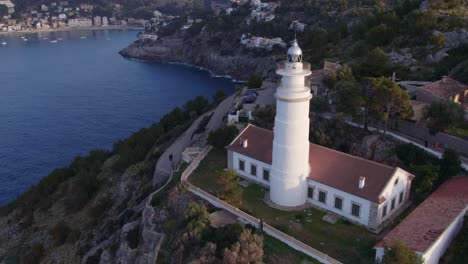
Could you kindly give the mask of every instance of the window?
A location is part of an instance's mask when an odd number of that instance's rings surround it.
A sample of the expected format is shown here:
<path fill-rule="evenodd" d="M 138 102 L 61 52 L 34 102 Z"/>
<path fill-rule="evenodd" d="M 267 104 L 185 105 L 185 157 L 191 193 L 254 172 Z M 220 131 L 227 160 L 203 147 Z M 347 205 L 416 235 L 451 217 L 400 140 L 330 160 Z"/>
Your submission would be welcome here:
<path fill-rule="evenodd" d="M 401 204 L 403 202 L 404 194 L 402 191 L 399 196 L 399 204 Z"/>
<path fill-rule="evenodd" d="M 239 160 L 239 170 L 244 171 L 245 169 L 245 162 L 243 160 Z"/>
<path fill-rule="evenodd" d="M 340 209 L 341 211 L 342 207 L 342 202 L 343 202 L 342 198 L 338 197 L 335 197 L 335 203 L 334 205 L 336 209 Z"/>
<path fill-rule="evenodd" d="M 382 218 L 384 218 L 386 216 L 387 212 L 387 206 L 386 204 L 383 208 L 382 214 Z"/>
<path fill-rule="evenodd" d="M 397 185 L 398 183 L 398 178 L 397 178 L 394 183 L 394 185 Z"/>
<path fill-rule="evenodd" d="M 326 203 L 326 192 L 322 191 L 319 191 L 319 201 L 323 203 Z"/>
<path fill-rule="evenodd" d="M 359 217 L 360 213 L 360 205 L 353 203 L 352 204 L 352 210 L 351 212 L 353 216 Z"/>
<path fill-rule="evenodd" d="M 253 176 L 257 176 L 257 169 L 256 165 L 251 164 L 250 169 L 250 174 Z"/>
<path fill-rule="evenodd" d="M 314 192 L 314 188 L 312 187 L 308 187 L 308 193 L 307 194 L 308 198 L 314 199 L 313 198 Z"/>
<path fill-rule="evenodd" d="M 395 198 L 393 198 L 391 202 L 391 209 L 392 211 L 395 207 Z"/>
<path fill-rule="evenodd" d="M 269 181 L 270 172 L 268 170 L 264 169 L 263 170 L 263 178 L 265 181 Z"/>

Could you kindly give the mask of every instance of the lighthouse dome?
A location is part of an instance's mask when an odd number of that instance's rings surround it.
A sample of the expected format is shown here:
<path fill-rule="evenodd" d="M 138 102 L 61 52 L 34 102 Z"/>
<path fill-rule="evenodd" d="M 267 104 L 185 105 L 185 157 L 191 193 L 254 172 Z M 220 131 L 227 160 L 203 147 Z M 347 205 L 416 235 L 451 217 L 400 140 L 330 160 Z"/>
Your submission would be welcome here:
<path fill-rule="evenodd" d="M 291 47 L 288 50 L 288 62 L 296 63 L 301 62 L 302 62 L 302 51 L 297 42 L 297 40 L 294 40 Z"/>

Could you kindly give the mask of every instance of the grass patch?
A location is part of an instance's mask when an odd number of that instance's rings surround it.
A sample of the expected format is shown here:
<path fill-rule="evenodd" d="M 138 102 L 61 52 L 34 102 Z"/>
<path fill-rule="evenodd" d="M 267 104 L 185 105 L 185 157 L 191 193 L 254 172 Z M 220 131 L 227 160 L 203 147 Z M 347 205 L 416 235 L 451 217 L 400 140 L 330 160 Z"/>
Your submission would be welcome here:
<path fill-rule="evenodd" d="M 448 131 L 448 133 L 454 136 L 459 137 L 464 139 L 468 139 L 468 123 L 464 123 L 466 124 L 461 124 L 455 127 Z"/>
<path fill-rule="evenodd" d="M 265 263 L 284 263 L 303 264 L 305 259 L 310 263 L 321 263 L 316 260 L 308 256 L 307 255 L 292 248 L 286 244 L 264 233 L 264 259 Z"/>
<path fill-rule="evenodd" d="M 215 194 L 220 190 L 219 186 L 217 185 L 216 176 L 224 170 L 227 166 L 226 157 L 227 157 L 226 150 L 222 149 L 213 148 L 208 154 L 202 161 L 198 167 L 192 174 L 189 178 L 189 182 L 197 186 L 202 187 L 206 191 Z"/>
<path fill-rule="evenodd" d="M 264 201 L 266 189 L 256 184 L 253 184 L 243 190 L 243 197 L 240 209 L 258 218 L 282 231 L 344 263 L 373 263 L 375 254 L 373 247 L 377 240 L 377 236 L 363 227 L 358 226 L 342 220 L 332 225 L 323 221 L 322 218 L 326 213 L 314 208 L 309 208 L 305 210 L 293 211 L 282 211 L 269 207 Z M 219 188 L 217 185 L 216 176 L 222 170 L 227 167 L 226 159 L 227 155 L 225 150 L 213 149 L 200 164 L 200 165 L 188 179 L 191 183 L 215 195 Z"/>

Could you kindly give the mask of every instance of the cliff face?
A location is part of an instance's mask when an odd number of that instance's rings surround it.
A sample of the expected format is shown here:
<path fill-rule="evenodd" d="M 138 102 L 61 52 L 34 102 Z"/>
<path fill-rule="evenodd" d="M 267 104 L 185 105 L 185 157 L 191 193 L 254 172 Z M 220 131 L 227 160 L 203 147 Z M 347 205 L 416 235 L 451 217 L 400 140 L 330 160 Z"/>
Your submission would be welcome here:
<path fill-rule="evenodd" d="M 223 76 L 229 76 L 237 80 L 246 80 L 253 73 L 261 75 L 265 77 L 271 77 L 275 76 L 275 58 L 271 56 L 252 56 L 248 53 L 244 54 L 238 49 L 227 54 L 222 54 L 224 43 L 217 45 L 210 44 L 201 37 L 191 39 L 187 39 L 177 36 L 170 36 L 155 41 L 149 40 L 140 40 L 136 41 L 120 52 L 122 56 L 135 59 L 158 62 L 169 62 L 189 64 L 197 67 L 201 67 L 210 70 L 214 75 Z"/>

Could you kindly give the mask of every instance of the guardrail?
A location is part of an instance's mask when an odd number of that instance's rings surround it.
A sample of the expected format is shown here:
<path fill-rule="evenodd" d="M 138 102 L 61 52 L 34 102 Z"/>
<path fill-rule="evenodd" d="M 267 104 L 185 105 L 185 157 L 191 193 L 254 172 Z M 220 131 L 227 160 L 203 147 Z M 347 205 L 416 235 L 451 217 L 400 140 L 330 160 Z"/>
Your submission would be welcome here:
<path fill-rule="evenodd" d="M 310 88 L 311 88 L 312 82 L 309 78 L 305 78 L 304 82 L 304 86 Z M 282 85 L 282 81 L 280 80 L 278 80 L 276 81 L 277 87 L 281 87 Z"/>
<path fill-rule="evenodd" d="M 276 68 L 277 72 L 279 70 L 285 69 L 286 65 L 287 62 L 279 62 L 278 64 L 277 62 Z M 310 72 L 311 68 L 311 64 L 307 62 L 302 62 L 303 68 L 303 70 L 309 70 Z"/>
<path fill-rule="evenodd" d="M 185 182 L 192 172 L 198 167 L 200 163 L 211 150 L 213 147 L 209 145 L 210 146 L 206 146 L 200 153 L 190 164 L 184 171 L 181 175 L 181 181 L 184 182 Z"/>
<path fill-rule="evenodd" d="M 199 156 L 195 159 L 191 163 L 182 174 L 181 181 L 187 186 L 187 190 L 207 201 L 216 207 L 221 208 L 235 215 L 244 221 L 258 228 L 260 225 L 261 220 L 237 208 L 209 193 L 195 186 L 187 181 L 188 178 L 198 166 L 203 159 L 209 152 L 212 148 L 212 146 L 208 146 L 203 149 Z M 340 264 L 342 263 L 319 251 L 300 241 L 284 233 L 270 225 L 263 223 L 263 231 L 269 235 L 279 240 L 293 248 L 323 263 L 330 264 Z"/>

